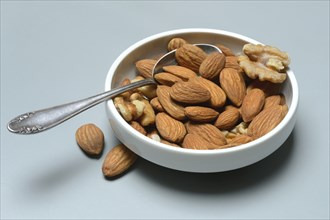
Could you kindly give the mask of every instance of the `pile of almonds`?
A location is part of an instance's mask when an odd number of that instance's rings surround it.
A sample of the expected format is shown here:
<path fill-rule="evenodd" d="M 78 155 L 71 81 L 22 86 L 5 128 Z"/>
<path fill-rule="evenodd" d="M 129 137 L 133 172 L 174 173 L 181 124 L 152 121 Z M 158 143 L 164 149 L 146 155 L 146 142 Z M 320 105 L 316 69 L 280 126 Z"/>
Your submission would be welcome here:
<path fill-rule="evenodd" d="M 220 149 L 232 147 L 250 142 L 266 134 L 281 122 L 288 110 L 284 96 L 281 92 L 281 86 L 286 77 L 285 71 L 290 61 L 287 54 L 274 47 L 248 44 L 243 47 L 243 55 L 235 55 L 231 49 L 221 44 L 215 44 L 222 52 L 215 52 L 207 54 L 200 48 L 181 38 L 173 38 L 168 44 L 168 50 L 175 50 L 175 57 L 178 65 L 163 66 L 163 71 L 154 76 L 159 84 L 155 86 L 146 86 L 120 95 L 113 100 L 118 111 L 131 126 L 143 134 L 157 141 L 173 146 L 191 149 L 206 150 Z M 152 76 L 152 69 L 158 59 L 147 58 L 135 62 L 138 75 L 135 79 L 124 79 L 123 85 Z M 244 60 L 244 69 L 240 64 L 240 60 Z M 250 51 L 246 55 L 244 52 L 246 47 Z M 249 70 L 249 75 L 245 74 L 245 69 Z"/>
<path fill-rule="evenodd" d="M 189 43 L 181 38 L 172 38 L 168 44 L 168 51 L 175 50 L 175 55 L 178 65 L 164 66 L 162 72 L 155 75 L 158 85 L 152 85 L 144 86 L 132 91 L 125 92 L 114 98 L 114 103 L 118 111 L 127 122 L 136 130 L 154 140 L 175 147 L 200 150 L 209 150 L 229 148 L 250 142 L 268 133 L 282 121 L 288 110 L 284 96 L 281 92 L 281 84 L 286 78 L 286 70 L 290 61 L 288 55 L 274 47 L 268 46 L 247 44 L 242 48 L 243 55 L 235 55 L 231 49 L 221 44 L 215 44 L 222 52 L 215 52 L 207 54 L 197 46 Z M 110 177 L 116 176 L 127 170 L 138 157 L 123 144 L 119 144 L 110 150 L 105 158 L 102 168 L 103 176 Z M 76 133 L 76 141 L 83 151 L 92 156 L 100 155 L 104 147 L 104 138 L 103 133 L 95 124 L 87 124 L 80 127 Z M 133 79 L 124 79 L 121 85 L 126 85 L 133 82 L 147 78 L 152 77 L 152 70 L 158 59 L 148 58 L 136 61 L 137 76 Z"/>

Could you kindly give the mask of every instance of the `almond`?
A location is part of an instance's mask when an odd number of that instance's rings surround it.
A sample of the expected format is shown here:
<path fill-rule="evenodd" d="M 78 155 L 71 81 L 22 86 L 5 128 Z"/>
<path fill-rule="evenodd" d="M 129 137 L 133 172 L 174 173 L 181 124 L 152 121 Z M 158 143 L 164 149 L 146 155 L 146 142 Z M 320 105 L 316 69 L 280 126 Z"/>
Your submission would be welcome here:
<path fill-rule="evenodd" d="M 208 90 L 198 83 L 191 81 L 186 82 L 182 81 L 184 82 L 179 82 L 174 84 L 171 88 L 170 93 L 171 98 L 179 102 L 180 102 L 188 104 L 195 104 L 202 103 L 208 101 L 211 97 L 211 96 Z"/>
<path fill-rule="evenodd" d="M 221 44 L 217 44 L 216 47 L 218 47 L 222 52 L 225 56 L 235 56 L 235 55 L 232 50 L 225 46 Z"/>
<path fill-rule="evenodd" d="M 255 88 L 255 89 L 250 90 L 244 98 L 242 105 L 240 109 L 242 117 L 244 122 L 250 122 L 262 109 L 264 105 L 265 101 L 265 95 L 263 91 L 259 89 Z"/>
<path fill-rule="evenodd" d="M 129 123 L 131 126 L 132 127 L 139 132 L 144 135 L 148 134 L 147 133 L 143 126 L 139 123 L 135 121 L 132 121 Z"/>
<path fill-rule="evenodd" d="M 202 150 L 206 150 L 210 149 L 207 147 L 211 144 L 210 143 L 200 136 L 195 134 L 187 134 L 184 139 L 182 145 L 183 148 L 191 149 Z"/>
<path fill-rule="evenodd" d="M 264 110 L 265 109 L 274 105 L 282 105 L 286 103 L 284 95 L 272 95 L 265 98 Z"/>
<path fill-rule="evenodd" d="M 192 70 L 195 72 L 198 72 L 201 64 L 206 57 L 207 55 L 202 49 L 197 46 L 190 44 L 184 44 L 184 45 L 177 49 L 175 53 L 175 55 L 176 59 L 180 66 L 182 66 Z"/>
<path fill-rule="evenodd" d="M 243 144 L 245 144 L 252 141 L 253 140 L 250 136 L 243 134 L 239 134 L 241 135 L 238 135 L 230 140 L 229 143 L 229 144 L 237 146 Z"/>
<path fill-rule="evenodd" d="M 232 68 L 224 68 L 220 73 L 220 83 L 221 87 L 225 92 L 227 96 L 235 106 L 239 107 L 241 105 L 244 98 L 245 94 L 246 87 L 245 82 L 241 74 L 236 70 Z"/>
<path fill-rule="evenodd" d="M 248 127 L 248 135 L 252 137 L 254 139 L 256 139 L 268 133 L 280 123 L 284 117 L 287 111 L 287 107 L 280 105 L 276 105 L 265 109 L 260 112 L 251 122 Z"/>
<path fill-rule="evenodd" d="M 236 135 L 234 138 L 230 139 L 228 139 L 228 144 L 224 145 L 218 148 L 220 149 L 224 149 L 233 147 L 248 143 L 249 141 L 250 143 L 253 139 L 249 136 L 244 134 L 239 134 L 241 135 Z"/>
<path fill-rule="evenodd" d="M 184 120 L 186 117 L 184 111 L 184 107 L 181 105 L 175 102 L 170 96 L 170 92 L 171 88 L 167 86 L 162 85 L 158 85 L 157 88 L 156 93 L 157 91 L 158 100 L 166 112 L 174 118 L 178 120 Z"/>
<path fill-rule="evenodd" d="M 199 70 L 200 75 L 204 78 L 209 79 L 211 80 L 219 76 L 221 70 L 224 68 L 225 64 L 225 56 L 221 53 L 217 52 L 213 52 L 213 53 L 207 55 L 207 56 L 201 64 Z"/>
<path fill-rule="evenodd" d="M 187 44 L 187 41 L 181 38 L 172 38 L 169 42 L 167 47 L 168 49 L 168 51 L 173 51 L 171 50 L 177 49 L 185 44 Z"/>
<path fill-rule="evenodd" d="M 198 122 L 209 122 L 215 119 L 219 114 L 218 112 L 211 108 L 199 106 L 189 106 L 184 109 L 185 113 L 186 116 L 191 120 Z"/>
<path fill-rule="evenodd" d="M 119 144 L 110 150 L 106 156 L 104 162 L 103 161 L 102 171 L 104 176 L 109 177 L 113 177 L 123 173 L 124 172 L 133 165 L 137 158 L 137 155 L 126 147 L 125 145 L 121 144 Z"/>
<path fill-rule="evenodd" d="M 223 130 L 230 130 L 234 128 L 237 124 L 240 118 L 240 114 L 238 109 L 233 107 L 231 107 L 220 113 L 220 114 L 214 124 L 218 129 Z"/>
<path fill-rule="evenodd" d="M 165 111 L 163 107 L 159 101 L 158 97 L 156 97 L 150 100 L 150 104 L 153 108 L 154 110 L 158 112 L 162 112 Z"/>
<path fill-rule="evenodd" d="M 161 112 L 156 115 L 156 127 L 162 137 L 168 141 L 176 143 L 179 143 L 183 141 L 184 137 L 186 134 L 186 129 L 183 123 L 182 122 L 175 119 L 168 115 L 168 114 Z"/>
<path fill-rule="evenodd" d="M 163 85 L 171 86 L 177 82 L 183 81 L 182 80 L 182 79 L 170 73 L 162 72 L 160 73 L 158 73 L 154 75 L 154 77 L 157 81 L 159 83 Z"/>
<path fill-rule="evenodd" d="M 75 137 L 77 143 L 81 149 L 89 155 L 94 156 L 101 155 L 99 154 L 103 151 L 104 145 L 104 135 L 101 129 L 96 126 L 97 125 L 91 124 L 85 124 L 78 128 L 76 132 Z"/>
<path fill-rule="evenodd" d="M 238 71 L 242 70 L 241 69 L 240 65 L 239 67 L 238 58 L 235 56 L 226 56 L 225 59 L 226 60 L 225 64 L 225 68 L 232 68 L 237 70 Z"/>
<path fill-rule="evenodd" d="M 209 104 L 211 107 L 216 109 L 221 107 L 224 106 L 224 105 L 226 101 L 226 96 L 225 92 L 221 89 L 222 88 L 213 82 L 207 79 L 205 79 L 201 77 L 195 77 L 190 79 L 190 80 L 196 82 L 200 84 L 210 92 L 211 97 L 209 101 Z"/>
<path fill-rule="evenodd" d="M 150 59 L 144 59 L 136 62 L 136 67 L 139 73 L 145 78 L 151 78 L 152 76 L 152 72 L 153 68 L 157 61 L 158 60 Z"/>
<path fill-rule="evenodd" d="M 171 73 L 176 76 L 181 78 L 184 81 L 188 81 L 189 79 L 197 76 L 195 72 L 185 67 L 181 66 L 173 65 L 169 65 L 171 66 L 164 66 L 163 69 L 166 72 Z"/>
<path fill-rule="evenodd" d="M 226 139 L 223 133 L 217 128 L 213 125 L 208 123 L 199 123 L 187 122 L 186 125 L 187 132 L 190 134 L 194 134 L 198 135 L 211 144 L 213 145 L 211 146 L 210 144 L 209 148 L 213 146 L 214 147 L 215 146 L 219 147 L 223 145 L 227 144 Z"/>

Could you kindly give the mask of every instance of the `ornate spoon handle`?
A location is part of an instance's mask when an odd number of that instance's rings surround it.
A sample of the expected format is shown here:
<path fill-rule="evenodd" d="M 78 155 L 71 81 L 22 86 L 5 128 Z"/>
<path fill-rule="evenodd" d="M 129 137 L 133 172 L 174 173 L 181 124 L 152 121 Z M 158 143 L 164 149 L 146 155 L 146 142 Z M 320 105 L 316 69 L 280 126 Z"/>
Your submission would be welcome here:
<path fill-rule="evenodd" d="M 29 112 L 18 116 L 10 121 L 7 126 L 8 130 L 14 133 L 21 134 L 33 134 L 41 132 L 53 127 L 90 108 L 98 104 L 116 96 L 124 92 L 146 85 L 151 84 L 155 84 L 155 81 L 151 78 L 132 83 L 128 85 L 111 90 L 88 98 L 73 102 L 40 110 Z"/>

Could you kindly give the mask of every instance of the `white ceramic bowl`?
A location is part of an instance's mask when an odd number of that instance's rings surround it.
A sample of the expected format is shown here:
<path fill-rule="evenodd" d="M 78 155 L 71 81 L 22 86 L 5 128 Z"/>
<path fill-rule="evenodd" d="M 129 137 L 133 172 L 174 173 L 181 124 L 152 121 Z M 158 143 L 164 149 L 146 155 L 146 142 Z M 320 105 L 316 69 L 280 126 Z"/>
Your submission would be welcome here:
<path fill-rule="evenodd" d="M 280 124 L 267 134 L 256 140 L 246 144 L 231 148 L 214 150 L 196 150 L 172 147 L 155 141 L 141 134 L 131 127 L 121 116 L 117 111 L 112 100 L 107 101 L 106 105 L 106 109 L 109 121 L 116 136 L 119 140 L 138 155 L 156 164 L 177 170 L 193 172 L 218 172 L 236 169 L 252 164 L 268 156 L 280 147 L 288 137 L 293 129 L 296 119 L 296 111 L 298 103 L 298 86 L 293 72 L 289 69 L 287 79 L 284 83 L 283 90 L 289 109 L 287 114 Z M 120 83 L 125 77 L 134 78 L 136 74 L 135 66 L 135 62 L 141 59 L 150 57 L 167 52 L 167 44 L 172 37 L 181 37 L 192 43 L 207 43 L 211 44 L 220 43 L 230 48 L 236 53 L 241 51 L 244 44 L 249 43 L 258 44 L 260 42 L 241 35 L 221 30 L 205 29 L 180 29 L 161 33 L 148 37 L 136 43 L 124 51 L 115 61 L 112 65 L 106 78 L 105 90 L 118 87 Z"/>

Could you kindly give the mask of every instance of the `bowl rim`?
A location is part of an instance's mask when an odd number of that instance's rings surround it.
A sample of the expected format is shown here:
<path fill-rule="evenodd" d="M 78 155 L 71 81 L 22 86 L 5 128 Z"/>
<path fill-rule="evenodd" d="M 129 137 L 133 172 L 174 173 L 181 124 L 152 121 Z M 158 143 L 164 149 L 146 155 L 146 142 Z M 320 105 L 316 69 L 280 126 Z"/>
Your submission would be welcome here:
<path fill-rule="evenodd" d="M 171 151 L 175 153 L 180 153 L 194 155 L 213 155 L 234 153 L 240 151 L 247 150 L 263 143 L 281 131 L 290 121 L 294 116 L 298 106 L 299 93 L 297 81 L 293 71 L 289 68 L 287 71 L 287 80 L 290 80 L 290 85 L 292 89 L 292 97 L 290 106 L 288 112 L 282 121 L 272 130 L 263 136 L 248 143 L 229 148 L 209 150 L 198 150 L 174 147 L 151 139 L 137 131 L 124 120 L 115 107 L 112 99 L 106 101 L 106 108 L 113 113 L 113 117 L 119 120 L 120 123 L 130 132 L 135 136 L 150 144 L 160 148 L 162 150 Z M 228 37 L 236 38 L 255 44 L 262 44 L 262 43 L 246 36 L 232 32 L 218 29 L 198 28 L 186 28 L 184 29 L 176 29 L 155 34 L 145 38 L 135 43 L 122 52 L 112 64 L 107 74 L 105 84 L 105 91 L 111 89 L 112 80 L 116 69 L 122 60 L 131 52 L 137 48 L 155 39 L 172 35 L 175 35 L 187 33 L 206 33 L 224 35 Z"/>

